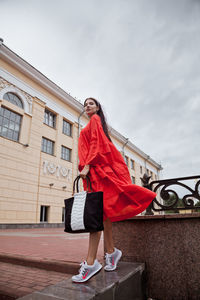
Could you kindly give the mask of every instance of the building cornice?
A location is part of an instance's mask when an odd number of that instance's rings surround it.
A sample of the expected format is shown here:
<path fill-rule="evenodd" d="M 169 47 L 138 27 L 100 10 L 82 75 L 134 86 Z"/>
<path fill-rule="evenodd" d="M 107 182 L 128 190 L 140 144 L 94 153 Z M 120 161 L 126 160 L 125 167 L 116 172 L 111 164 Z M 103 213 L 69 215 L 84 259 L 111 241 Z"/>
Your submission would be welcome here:
<path fill-rule="evenodd" d="M 31 79 L 36 82 L 41 86 L 70 106 L 76 110 L 76 111 L 81 112 L 83 108 L 83 105 L 78 101 L 58 86 L 44 75 L 27 62 L 7 47 L 2 43 L 0 45 L 0 56 L 11 65 L 16 68 Z"/>

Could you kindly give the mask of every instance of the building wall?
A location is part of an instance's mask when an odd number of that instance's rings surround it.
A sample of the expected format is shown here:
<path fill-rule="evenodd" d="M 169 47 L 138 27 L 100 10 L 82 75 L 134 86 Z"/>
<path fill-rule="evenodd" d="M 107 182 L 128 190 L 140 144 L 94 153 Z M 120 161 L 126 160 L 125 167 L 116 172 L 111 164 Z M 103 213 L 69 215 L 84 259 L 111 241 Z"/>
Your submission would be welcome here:
<path fill-rule="evenodd" d="M 159 176 L 159 171 L 157 167 L 150 162 L 145 160 L 144 157 L 143 157 L 134 151 L 127 145 L 123 148 L 123 143 L 118 140 L 117 139 L 112 137 L 112 140 L 115 145 L 124 157 L 126 156 L 128 159 L 128 164 L 127 164 L 131 176 L 135 177 L 135 182 L 137 185 L 141 185 L 141 178 L 144 174 L 146 172 L 150 175 L 152 176 L 152 180 L 157 180 Z M 134 168 L 131 167 L 131 160 L 132 160 L 134 164 Z"/>
<path fill-rule="evenodd" d="M 48 216 L 47 221 L 50 223 L 61 223 L 64 204 L 64 199 L 70 197 L 72 193 L 72 184 L 74 179 L 77 175 L 78 155 L 77 151 L 78 143 L 78 118 L 81 113 L 69 105 L 65 100 L 56 96 L 38 82 L 36 82 L 23 72 L 12 66 L 7 62 L 0 60 L 2 70 L 0 74 L 0 106 L 15 112 L 22 116 L 22 120 L 20 136 L 18 143 L 0 135 L 0 223 L 40 223 L 41 206 L 48 206 Z M 140 171 L 140 165 L 145 172 L 145 162 L 144 158 L 130 148 L 124 147 L 124 153 L 128 158 L 128 165 L 131 176 L 135 177 L 135 183 L 141 185 L 140 177 L 143 175 Z M 9 91 L 14 93 L 19 96 L 24 105 L 24 109 L 20 108 L 6 100 L 3 99 L 3 95 Z M 48 154 L 41 151 L 42 136 L 55 142 L 53 155 Z M 54 128 L 44 124 L 44 117 L 45 107 L 56 115 L 56 127 Z M 66 161 L 61 158 L 61 145 L 72 149 L 71 161 Z M 62 133 L 63 119 L 71 123 L 72 127 L 72 136 L 68 136 Z M 112 140 L 119 150 L 122 151 L 124 143 L 111 136 Z M 154 165 L 149 163 L 147 166 L 153 173 L 153 180 L 157 174 L 158 170 Z M 81 125 L 84 126 L 89 121 L 85 116 L 81 116 Z M 131 158 L 134 162 L 134 169 L 131 169 Z"/>
<path fill-rule="evenodd" d="M 77 174 L 77 150 L 78 126 L 76 123 L 72 124 L 72 137 L 67 136 L 62 133 L 62 127 L 63 117 L 60 115 L 56 115 L 56 129 L 52 128 L 44 123 L 44 117 L 45 103 L 35 97 L 32 101 L 32 113 L 28 114 L 22 109 L 11 103 L 6 100 L 0 99 L 0 105 L 23 116 L 19 143 L 0 136 L 0 156 L 1 160 L 0 173 L 0 194 L 1 198 L 0 205 L 0 223 L 36 223 L 40 222 L 40 206 L 42 205 L 50 207 L 48 219 L 49 223 L 58 223 L 62 222 L 62 209 L 64 206 L 64 199 L 70 197 L 72 193 L 72 183 L 73 179 Z M 43 136 L 55 142 L 54 155 L 41 152 L 41 142 Z M 61 159 L 61 145 L 73 149 L 71 162 Z M 1 79 L 1 89 L 9 86 L 9 83 Z M 21 96 L 21 92 L 17 93 Z M 28 143 L 28 147 L 24 146 Z M 53 183 L 53 186 L 49 185 Z"/>

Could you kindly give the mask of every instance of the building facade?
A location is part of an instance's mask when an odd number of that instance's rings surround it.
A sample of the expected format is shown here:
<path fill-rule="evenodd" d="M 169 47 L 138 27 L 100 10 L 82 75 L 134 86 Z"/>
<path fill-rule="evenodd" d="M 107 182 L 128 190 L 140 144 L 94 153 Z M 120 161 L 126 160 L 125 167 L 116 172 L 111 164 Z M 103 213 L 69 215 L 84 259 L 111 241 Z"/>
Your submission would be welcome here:
<path fill-rule="evenodd" d="M 73 180 L 78 174 L 78 155 L 77 150 L 79 133 L 82 127 L 86 125 L 88 121 L 87 117 L 83 115 L 83 105 L 67 93 L 12 51 L 1 42 L 0 42 L 0 170 L 0 224 L 18 224 L 59 223 L 64 222 L 64 199 L 71 197 Z M 133 183 L 141 185 L 141 177 L 147 171 L 153 180 L 158 179 L 161 166 L 110 126 L 111 138 L 118 149 L 123 155 L 128 166 Z"/>

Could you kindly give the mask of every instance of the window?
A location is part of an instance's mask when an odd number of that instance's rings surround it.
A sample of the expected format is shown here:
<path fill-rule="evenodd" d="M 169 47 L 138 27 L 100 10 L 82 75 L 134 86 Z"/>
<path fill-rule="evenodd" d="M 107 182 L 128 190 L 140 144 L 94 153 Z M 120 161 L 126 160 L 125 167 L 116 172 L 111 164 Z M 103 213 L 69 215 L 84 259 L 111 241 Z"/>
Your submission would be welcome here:
<path fill-rule="evenodd" d="M 65 220 L 65 208 L 63 206 L 62 211 L 62 221 L 64 224 Z"/>
<path fill-rule="evenodd" d="M 135 177 L 133 176 L 131 176 L 131 180 L 134 185 L 135 183 Z"/>
<path fill-rule="evenodd" d="M 54 142 L 50 140 L 43 137 L 42 140 L 42 150 L 41 148 L 42 152 L 43 152 L 53 155 L 54 153 Z"/>
<path fill-rule="evenodd" d="M 71 149 L 68 148 L 64 146 L 61 146 L 61 158 L 68 161 L 71 161 Z"/>
<path fill-rule="evenodd" d="M 21 125 L 21 119 L 22 117 L 18 114 L 10 110 L 3 107 L 0 107 L 0 135 L 12 140 L 17 141 L 19 141 L 19 137 Z"/>
<path fill-rule="evenodd" d="M 50 126 L 51 127 L 55 128 L 56 126 L 56 115 L 50 111 L 46 109 L 45 110 L 44 119 L 44 123 Z"/>
<path fill-rule="evenodd" d="M 72 136 L 72 124 L 71 124 L 68 122 L 64 120 L 63 121 L 63 133 L 68 136 Z"/>
<path fill-rule="evenodd" d="M 128 158 L 129 157 L 125 156 L 125 162 L 128 167 Z"/>
<path fill-rule="evenodd" d="M 140 168 L 140 172 L 142 175 L 143 170 L 141 165 Z"/>
<path fill-rule="evenodd" d="M 135 164 L 134 160 L 131 159 L 131 169 L 135 170 L 133 169 L 135 169 Z"/>
<path fill-rule="evenodd" d="M 153 173 L 154 172 L 150 171 L 151 178 L 153 179 Z"/>
<path fill-rule="evenodd" d="M 40 222 L 48 222 L 49 208 L 49 206 L 41 206 L 40 209 Z"/>
<path fill-rule="evenodd" d="M 3 99 L 8 101 L 17 106 L 23 109 L 23 103 L 19 97 L 15 94 L 10 92 L 6 93 L 3 97 Z"/>

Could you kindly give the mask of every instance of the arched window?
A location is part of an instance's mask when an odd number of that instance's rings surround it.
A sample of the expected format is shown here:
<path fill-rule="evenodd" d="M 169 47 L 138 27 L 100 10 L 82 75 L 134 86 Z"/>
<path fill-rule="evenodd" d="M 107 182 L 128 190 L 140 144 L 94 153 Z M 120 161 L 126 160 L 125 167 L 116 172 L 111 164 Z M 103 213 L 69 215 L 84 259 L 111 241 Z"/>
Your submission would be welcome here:
<path fill-rule="evenodd" d="M 6 92 L 8 93 L 4 94 L 3 99 L 8 101 L 17 106 L 23 109 L 23 103 L 19 97 L 15 94 L 11 92 Z"/>

